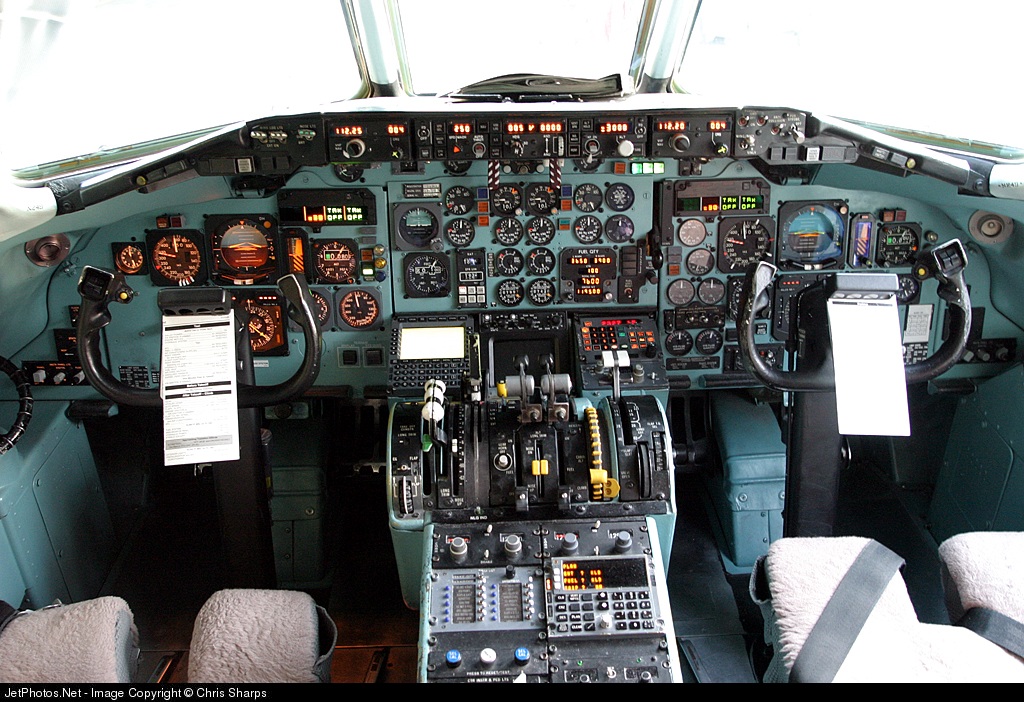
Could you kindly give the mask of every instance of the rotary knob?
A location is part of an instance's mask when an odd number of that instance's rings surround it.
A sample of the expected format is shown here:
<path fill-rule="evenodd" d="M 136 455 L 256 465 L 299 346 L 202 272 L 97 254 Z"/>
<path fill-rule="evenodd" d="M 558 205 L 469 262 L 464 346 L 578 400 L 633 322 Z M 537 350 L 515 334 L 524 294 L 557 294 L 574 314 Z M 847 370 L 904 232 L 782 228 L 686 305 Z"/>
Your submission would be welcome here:
<path fill-rule="evenodd" d="M 462 537 L 454 537 L 449 544 L 449 550 L 452 557 L 455 561 L 460 562 L 465 560 L 468 554 L 468 542 Z"/>
<path fill-rule="evenodd" d="M 521 556 L 522 550 L 522 540 L 520 536 L 516 534 L 511 534 L 505 538 L 503 547 L 506 555 L 511 561 L 517 559 Z"/>
<path fill-rule="evenodd" d="M 563 536 L 561 549 L 563 553 L 570 555 L 574 554 L 578 551 L 579 547 L 578 537 L 573 532 L 568 532 Z"/>

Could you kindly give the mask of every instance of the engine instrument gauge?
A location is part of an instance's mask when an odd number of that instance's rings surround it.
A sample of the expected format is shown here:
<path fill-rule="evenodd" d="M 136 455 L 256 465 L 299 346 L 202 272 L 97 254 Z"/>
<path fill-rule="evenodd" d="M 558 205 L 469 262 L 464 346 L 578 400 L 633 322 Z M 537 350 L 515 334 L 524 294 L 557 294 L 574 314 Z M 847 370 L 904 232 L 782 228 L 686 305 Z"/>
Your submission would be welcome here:
<path fill-rule="evenodd" d="M 552 302 L 556 292 L 554 284 L 550 280 L 541 278 L 531 281 L 527 287 L 527 296 L 532 303 L 538 305 L 546 305 Z"/>
<path fill-rule="evenodd" d="M 689 280 L 683 279 L 677 279 L 671 283 L 666 291 L 666 295 L 668 299 L 673 305 L 680 306 L 687 305 L 694 299 L 696 292 L 695 287 Z"/>
<path fill-rule="evenodd" d="M 843 248 L 846 229 L 846 216 L 848 208 L 845 202 L 790 202 L 781 206 L 779 216 L 779 251 L 778 258 L 781 265 L 791 268 L 802 268 L 806 270 L 815 270 L 832 266 L 843 260 Z"/>
<path fill-rule="evenodd" d="M 446 237 L 453 246 L 462 247 L 467 246 L 473 241 L 475 234 L 475 227 L 469 220 L 462 218 L 457 218 L 452 220 L 447 224 L 445 232 Z"/>
<path fill-rule="evenodd" d="M 541 276 L 547 275 L 553 271 L 556 264 L 556 260 L 553 251 L 542 247 L 531 250 L 526 257 L 526 268 L 530 274 Z"/>
<path fill-rule="evenodd" d="M 317 282 L 331 284 L 344 284 L 353 282 L 357 263 L 356 258 L 357 247 L 353 240 L 346 240 L 332 239 L 330 240 L 311 240 L 310 244 L 312 251 Z"/>
<path fill-rule="evenodd" d="M 421 206 L 413 206 L 396 209 L 397 219 L 396 230 L 402 240 L 417 248 L 426 248 L 438 234 L 439 229 L 438 216 L 428 208 Z"/>
<path fill-rule="evenodd" d="M 348 292 L 341 298 L 338 304 L 338 314 L 343 323 L 354 329 L 364 329 L 373 325 L 380 318 L 380 304 L 375 295 L 366 290 L 356 289 Z"/>
<path fill-rule="evenodd" d="M 769 219 L 723 219 L 720 224 L 718 267 L 720 271 L 727 273 L 745 271 L 753 264 L 771 257 L 771 248 L 774 231 L 774 223 Z"/>
<path fill-rule="evenodd" d="M 711 271 L 714 265 L 714 256 L 709 249 L 696 249 L 689 254 L 686 259 L 686 269 L 693 275 L 698 276 L 702 276 Z"/>
<path fill-rule="evenodd" d="M 495 269 L 499 275 L 508 277 L 518 275 L 522 269 L 524 264 L 524 259 L 522 254 L 515 248 L 506 248 L 499 251 L 495 257 Z"/>
<path fill-rule="evenodd" d="M 603 202 L 603 194 L 601 190 L 597 185 L 586 183 L 577 187 L 574 193 L 573 201 L 577 209 L 582 212 L 589 213 L 595 212 Z"/>
<path fill-rule="evenodd" d="M 474 197 L 472 192 L 468 187 L 461 186 L 454 186 L 447 191 L 444 197 L 444 205 L 449 212 L 456 215 L 464 215 L 469 213 L 473 207 L 474 201 Z"/>
<path fill-rule="evenodd" d="M 605 193 L 605 202 L 609 208 L 615 211 L 620 212 L 627 210 L 632 206 L 635 200 L 635 194 L 632 188 L 628 185 L 624 183 L 616 183 L 609 186 Z"/>
<path fill-rule="evenodd" d="M 500 218 L 496 223 L 494 232 L 496 241 L 506 246 L 512 246 L 518 244 L 524 236 L 524 226 L 518 219 L 511 217 Z"/>
<path fill-rule="evenodd" d="M 208 217 L 206 225 L 213 254 L 212 273 L 214 281 L 223 284 L 246 285 L 268 281 L 277 271 L 277 261 L 275 241 L 276 231 L 276 222 L 268 216 L 229 216 L 225 217 Z"/>
<path fill-rule="evenodd" d="M 526 229 L 527 238 L 531 244 L 543 246 L 549 243 L 554 239 L 556 231 L 554 223 L 547 217 L 538 216 L 533 218 L 527 222 Z"/>
<path fill-rule="evenodd" d="M 604 229 L 605 235 L 609 241 L 616 243 L 624 243 L 632 239 L 635 229 L 633 221 L 627 216 L 622 214 L 612 216 L 606 221 Z"/>
<path fill-rule="evenodd" d="M 717 305 L 725 297 L 726 289 L 725 285 L 721 280 L 714 278 L 708 278 L 700 282 L 697 288 L 697 296 L 700 301 L 707 305 Z"/>
<path fill-rule="evenodd" d="M 186 286 L 205 281 L 205 266 L 202 253 L 201 236 L 198 231 L 188 230 L 161 230 L 147 234 L 147 246 L 149 250 L 151 263 L 150 276 L 153 283 L 159 286 Z"/>
<path fill-rule="evenodd" d="M 146 272 L 146 263 L 144 251 L 141 245 L 134 242 L 112 243 L 112 249 L 115 266 L 122 273 L 126 275 L 134 275 Z"/>
<path fill-rule="evenodd" d="M 522 199 L 522 194 L 519 188 L 513 185 L 501 185 L 493 191 L 490 198 L 491 209 L 496 213 L 504 215 L 513 215 L 521 213 Z"/>
<path fill-rule="evenodd" d="M 555 214 L 558 210 L 559 193 L 556 190 L 545 183 L 531 183 L 526 190 L 526 202 L 528 211 L 535 215 L 550 215 Z"/>
<path fill-rule="evenodd" d="M 915 224 L 889 224 L 880 225 L 877 244 L 876 262 L 881 266 L 885 267 L 908 266 L 914 264 L 920 245 L 920 227 Z"/>
<path fill-rule="evenodd" d="M 678 235 L 680 241 L 683 245 L 692 247 L 700 245 L 705 239 L 707 235 L 707 229 L 704 223 L 698 219 L 686 219 L 680 225 Z"/>
<path fill-rule="evenodd" d="M 602 225 L 599 219 L 592 215 L 586 215 L 576 220 L 573 227 L 574 234 L 580 243 L 589 244 L 598 241 L 603 231 Z"/>
<path fill-rule="evenodd" d="M 523 285 L 518 280 L 512 279 L 506 279 L 501 282 L 497 289 L 497 298 L 499 303 L 509 307 L 518 305 L 524 300 L 525 292 Z"/>
<path fill-rule="evenodd" d="M 694 345 L 698 353 L 702 355 L 712 355 L 717 353 L 722 347 L 724 342 L 724 338 L 721 332 L 716 329 L 709 328 L 703 330 L 696 336 Z"/>
<path fill-rule="evenodd" d="M 408 254 L 404 260 L 404 273 L 406 294 L 411 298 L 421 298 L 446 297 L 450 291 L 450 268 L 447 256 L 434 253 Z"/>

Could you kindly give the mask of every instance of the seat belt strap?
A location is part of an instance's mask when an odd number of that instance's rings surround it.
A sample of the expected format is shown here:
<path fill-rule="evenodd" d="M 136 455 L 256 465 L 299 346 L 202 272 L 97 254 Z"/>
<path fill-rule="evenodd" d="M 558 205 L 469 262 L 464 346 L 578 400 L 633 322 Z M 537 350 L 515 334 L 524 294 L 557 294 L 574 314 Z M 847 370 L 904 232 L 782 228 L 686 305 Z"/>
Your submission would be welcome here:
<path fill-rule="evenodd" d="M 966 611 L 964 615 L 956 624 L 971 630 L 991 642 L 1020 657 L 1024 657 L 1024 623 L 1016 620 L 994 610 L 982 607 L 975 607 Z"/>
<path fill-rule="evenodd" d="M 866 544 L 840 582 L 808 636 L 792 667 L 789 678 L 791 682 L 829 683 L 833 680 L 878 601 L 894 575 L 904 564 L 903 559 L 873 539 Z"/>

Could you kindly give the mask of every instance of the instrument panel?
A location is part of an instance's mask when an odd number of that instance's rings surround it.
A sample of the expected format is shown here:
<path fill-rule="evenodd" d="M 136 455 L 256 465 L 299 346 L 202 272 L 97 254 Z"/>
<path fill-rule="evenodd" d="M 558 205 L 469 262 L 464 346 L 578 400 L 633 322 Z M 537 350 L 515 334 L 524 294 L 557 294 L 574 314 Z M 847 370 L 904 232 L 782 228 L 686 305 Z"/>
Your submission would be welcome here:
<path fill-rule="evenodd" d="M 200 175 L 224 177 L 245 195 L 211 201 L 183 184 L 178 204 L 124 217 L 113 213 L 79 256 L 83 263 L 121 271 L 139 296 L 108 328 L 111 365 L 122 377 L 137 378 L 142 365 L 156 378 L 159 334 L 153 334 L 155 293 L 161 287 L 217 285 L 228 289 L 248 314 L 258 382 L 280 382 L 299 364 L 302 337 L 277 298 L 274 281 L 289 272 L 306 276 L 328 351 L 318 386 L 350 386 L 353 395 L 386 391 L 393 320 L 406 315 L 514 315 L 510 324 L 545 311 L 620 313 L 631 310 L 654 314 L 663 380 L 672 389 L 752 386 L 739 356 L 736 327 L 745 273 L 760 260 L 776 264 L 780 270 L 771 306 L 754 330 L 763 355 L 780 366 L 791 338 L 788 314 L 798 291 L 833 271 L 882 270 L 898 274 L 902 321 L 915 329 L 906 345 L 907 360 L 921 358 L 942 343 L 944 305 L 914 265 L 922 249 L 963 235 L 937 207 L 900 195 L 788 180 L 775 182 L 754 164 L 806 163 L 812 154 L 831 168 L 848 169 L 853 156 L 846 146 L 811 137 L 797 145 L 793 133 L 807 134 L 807 114 L 785 110 L 611 114 L 405 114 L 311 118 L 281 124 L 288 137 L 273 148 L 257 139 L 247 148 L 218 147 L 196 159 Z M 1016 355 L 1013 326 L 990 309 L 981 334 L 999 341 L 1004 359 Z M 974 297 L 984 306 L 986 269 L 980 264 L 967 270 Z M 244 160 L 266 180 L 231 180 Z M 34 358 L 52 358 L 51 339 L 39 339 L 31 350 Z M 56 285 L 57 307 L 75 304 L 75 293 Z M 71 320 L 56 320 L 55 327 L 68 328 Z"/>

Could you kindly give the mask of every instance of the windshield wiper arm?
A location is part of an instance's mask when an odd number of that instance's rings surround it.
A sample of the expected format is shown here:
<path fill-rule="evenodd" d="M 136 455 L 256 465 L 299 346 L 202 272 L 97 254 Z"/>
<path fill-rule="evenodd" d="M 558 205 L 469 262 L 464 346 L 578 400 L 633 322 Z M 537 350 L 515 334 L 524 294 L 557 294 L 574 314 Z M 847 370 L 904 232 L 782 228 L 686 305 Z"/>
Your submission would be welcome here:
<path fill-rule="evenodd" d="M 473 83 L 447 95 L 457 99 L 475 100 L 552 101 L 550 100 L 577 101 L 609 99 L 624 96 L 621 74 L 613 74 L 597 79 L 590 79 L 538 74 L 508 74 Z"/>

